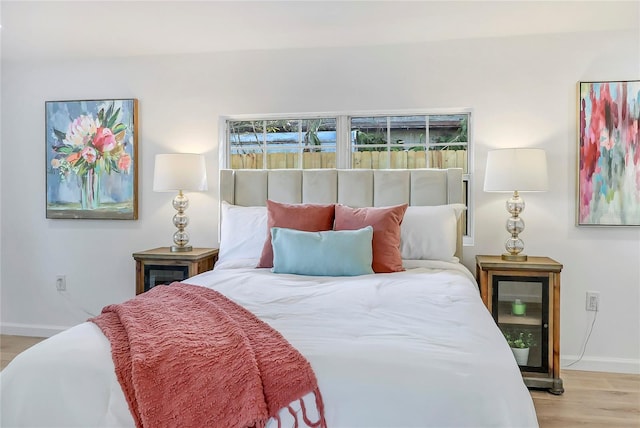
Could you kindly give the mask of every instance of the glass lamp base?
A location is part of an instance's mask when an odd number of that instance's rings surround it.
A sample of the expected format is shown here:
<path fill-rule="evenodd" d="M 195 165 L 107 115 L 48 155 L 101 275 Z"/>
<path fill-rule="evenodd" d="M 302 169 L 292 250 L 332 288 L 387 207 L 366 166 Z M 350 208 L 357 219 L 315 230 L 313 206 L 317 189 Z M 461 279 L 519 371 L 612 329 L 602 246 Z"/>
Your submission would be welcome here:
<path fill-rule="evenodd" d="M 189 222 L 188 216 L 184 213 L 189 204 L 188 198 L 183 193 L 181 189 L 173 201 L 173 206 L 177 211 L 173 218 L 173 223 L 178 229 L 173 235 L 173 241 L 175 245 L 170 247 L 171 252 L 188 252 L 193 250 L 193 246 L 188 245 L 189 239 L 189 234 L 184 230 Z"/>

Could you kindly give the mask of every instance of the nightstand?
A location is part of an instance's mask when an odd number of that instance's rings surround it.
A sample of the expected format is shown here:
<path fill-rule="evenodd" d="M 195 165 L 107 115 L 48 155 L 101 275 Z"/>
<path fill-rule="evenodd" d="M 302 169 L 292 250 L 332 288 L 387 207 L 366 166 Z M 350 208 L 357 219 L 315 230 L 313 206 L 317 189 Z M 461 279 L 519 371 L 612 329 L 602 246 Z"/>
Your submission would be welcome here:
<path fill-rule="evenodd" d="M 193 250 L 188 252 L 171 252 L 169 247 L 162 247 L 134 253 L 133 257 L 136 261 L 136 294 L 142 293 L 159 284 L 169 284 L 175 281 L 181 281 L 197 274 L 207 271 L 212 270 L 217 259 L 218 255 L 218 249 L 212 248 L 193 248 Z"/>
<path fill-rule="evenodd" d="M 519 262 L 501 260 L 501 256 L 477 255 L 476 260 L 476 274 L 482 299 L 503 334 L 512 337 L 517 337 L 522 333 L 526 339 L 531 339 L 532 343 L 526 356 L 518 362 L 525 384 L 531 388 L 547 389 L 554 394 L 562 394 L 564 390 L 560 372 L 560 275 L 563 265 L 550 258 L 529 256 L 527 261 Z"/>

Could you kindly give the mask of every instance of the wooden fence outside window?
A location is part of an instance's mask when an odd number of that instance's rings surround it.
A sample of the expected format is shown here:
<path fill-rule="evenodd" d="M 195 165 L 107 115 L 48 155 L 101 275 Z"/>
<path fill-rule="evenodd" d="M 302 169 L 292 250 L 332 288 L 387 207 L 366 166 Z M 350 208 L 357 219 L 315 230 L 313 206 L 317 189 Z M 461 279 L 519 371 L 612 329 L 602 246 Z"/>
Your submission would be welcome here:
<path fill-rule="evenodd" d="M 352 153 L 352 168 L 361 169 L 398 169 L 435 168 L 463 168 L 463 173 L 467 174 L 467 150 L 432 150 L 430 151 L 394 151 L 388 152 L 370 151 L 356 152 Z M 302 169 L 336 168 L 336 154 L 332 152 L 304 152 L 302 156 Z M 299 153 L 295 152 L 287 153 L 268 153 L 266 169 L 301 168 Z M 248 154 L 231 154 L 231 169 L 263 169 L 263 153 L 252 153 Z"/>

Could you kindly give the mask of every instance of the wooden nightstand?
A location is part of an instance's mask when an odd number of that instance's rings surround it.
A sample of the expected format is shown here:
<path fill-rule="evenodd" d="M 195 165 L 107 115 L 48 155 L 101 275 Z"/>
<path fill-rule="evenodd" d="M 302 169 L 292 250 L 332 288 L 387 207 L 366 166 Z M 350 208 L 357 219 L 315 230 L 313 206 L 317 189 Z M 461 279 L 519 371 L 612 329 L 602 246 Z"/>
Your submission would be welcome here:
<path fill-rule="evenodd" d="M 136 261 L 136 294 L 139 294 L 159 284 L 168 284 L 175 281 L 181 281 L 197 274 L 207 271 L 212 270 L 217 259 L 218 255 L 218 249 L 212 248 L 193 248 L 193 250 L 188 252 L 171 252 L 169 247 L 162 247 L 154 249 L 133 253 L 133 257 Z"/>
<path fill-rule="evenodd" d="M 547 389 L 554 394 L 562 394 L 564 390 L 560 372 L 560 275 L 563 265 L 550 258 L 529 256 L 527 261 L 521 262 L 503 261 L 500 256 L 477 255 L 476 260 L 476 275 L 480 288 L 482 299 L 502 332 L 514 335 L 524 334 L 533 338 L 535 343 L 530 348 L 528 357 L 518 363 L 527 387 Z"/>

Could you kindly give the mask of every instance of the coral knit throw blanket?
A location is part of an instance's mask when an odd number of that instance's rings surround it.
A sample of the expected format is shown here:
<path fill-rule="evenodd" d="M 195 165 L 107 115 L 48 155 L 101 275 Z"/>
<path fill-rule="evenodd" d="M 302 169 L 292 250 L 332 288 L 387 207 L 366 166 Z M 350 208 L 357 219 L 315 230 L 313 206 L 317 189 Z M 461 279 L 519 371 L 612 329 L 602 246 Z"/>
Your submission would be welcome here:
<path fill-rule="evenodd" d="M 321 396 L 314 373 L 308 361 L 276 331 L 249 312 L 217 292 L 203 287 L 179 283 L 168 286 L 159 286 L 124 303 L 105 307 L 100 315 L 89 320 L 98 325 L 110 341 L 117 376 L 126 397 L 137 427 L 263 427 L 271 416 L 278 419 L 279 410 L 288 408 L 298 426 L 297 417 L 290 404 L 300 399 L 304 422 L 311 427 L 326 427 Z M 318 421 L 309 421 L 302 397 L 314 392 Z"/>

